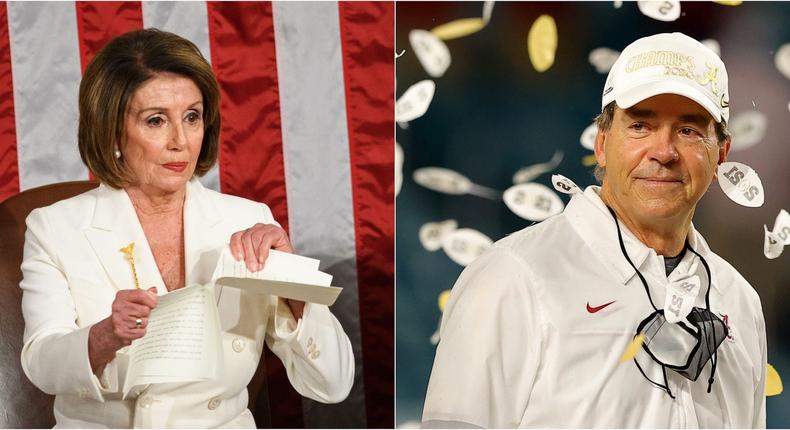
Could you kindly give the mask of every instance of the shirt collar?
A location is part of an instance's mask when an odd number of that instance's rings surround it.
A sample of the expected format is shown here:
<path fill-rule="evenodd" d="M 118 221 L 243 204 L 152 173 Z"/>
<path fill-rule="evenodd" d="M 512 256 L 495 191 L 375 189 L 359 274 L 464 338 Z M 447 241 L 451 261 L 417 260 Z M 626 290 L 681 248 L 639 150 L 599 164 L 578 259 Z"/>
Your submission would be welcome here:
<path fill-rule="evenodd" d="M 574 194 L 567 206 L 564 213 L 574 228 L 597 257 L 603 261 L 604 265 L 618 280 L 624 284 L 637 274 L 622 254 L 617 236 L 617 228 L 614 220 L 605 204 L 601 199 L 599 186 L 588 186 L 583 193 Z M 648 266 L 657 270 L 664 271 L 663 264 L 656 264 L 657 261 L 663 261 L 654 250 L 648 247 L 643 243 L 624 225 L 620 222 L 620 226 L 626 251 L 631 260 L 640 271 L 644 270 L 643 266 Z M 706 242 L 692 224 L 688 236 L 689 245 L 698 253 L 707 260 L 712 253 Z M 682 272 L 697 266 L 694 262 L 698 257 L 691 252 L 687 252 L 676 270 Z M 712 276 L 712 284 L 716 286 L 714 273 Z M 645 264 L 650 260 L 654 264 Z"/>

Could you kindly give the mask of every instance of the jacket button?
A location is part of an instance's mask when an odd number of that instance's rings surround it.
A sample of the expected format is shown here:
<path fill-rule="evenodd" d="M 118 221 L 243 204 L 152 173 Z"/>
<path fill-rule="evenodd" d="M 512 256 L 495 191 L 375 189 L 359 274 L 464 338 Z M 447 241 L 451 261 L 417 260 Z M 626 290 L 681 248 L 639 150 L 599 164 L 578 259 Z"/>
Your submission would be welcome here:
<path fill-rule="evenodd" d="M 242 352 L 245 346 L 245 342 L 243 339 L 237 338 L 232 341 L 232 347 L 234 351 L 238 353 Z"/>
<path fill-rule="evenodd" d="M 307 346 L 310 347 L 310 346 L 314 344 L 313 343 L 314 341 L 312 337 L 309 337 L 307 341 Z"/>
<path fill-rule="evenodd" d="M 320 355 L 320 351 L 316 350 L 310 354 L 310 358 L 314 360 L 318 358 Z"/>
<path fill-rule="evenodd" d="M 209 410 L 214 410 L 218 408 L 221 403 L 221 399 L 217 398 L 212 398 L 208 403 L 207 407 L 208 407 Z"/>
<path fill-rule="evenodd" d="M 152 397 L 148 395 L 146 395 L 138 399 L 138 405 L 142 408 L 146 409 L 148 408 L 152 405 L 153 401 Z"/>

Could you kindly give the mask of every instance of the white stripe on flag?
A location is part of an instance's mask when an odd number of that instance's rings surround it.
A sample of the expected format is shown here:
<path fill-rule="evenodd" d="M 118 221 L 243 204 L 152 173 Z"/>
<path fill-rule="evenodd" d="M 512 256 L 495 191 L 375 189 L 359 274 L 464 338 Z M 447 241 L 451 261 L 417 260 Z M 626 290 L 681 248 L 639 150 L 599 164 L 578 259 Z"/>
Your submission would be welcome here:
<path fill-rule="evenodd" d="M 295 249 L 298 253 L 321 259 L 323 269 L 334 275 L 334 284 L 344 287 L 344 293 L 333 307 L 333 312 L 341 322 L 352 343 L 356 360 L 356 384 L 348 399 L 340 406 L 333 406 L 334 414 L 321 410 L 327 407 L 308 401 L 303 402 L 306 427 L 355 427 L 365 422 L 364 394 L 362 382 L 362 356 L 360 336 L 352 188 L 338 9 L 337 2 L 274 2 L 273 6 L 285 173 L 290 234 Z M 332 423 L 324 421 L 332 415 Z"/>
<path fill-rule="evenodd" d="M 207 7 L 205 2 L 174 2 L 144 1 L 142 7 L 144 28 L 156 28 L 174 33 L 191 41 L 195 44 L 209 63 L 211 60 L 208 28 Z M 202 185 L 220 192 L 219 162 L 200 179 Z"/>
<path fill-rule="evenodd" d="M 81 76 L 81 69 L 75 4 L 71 2 L 34 3 L 18 2 L 8 2 L 9 33 L 13 68 L 14 104 L 16 115 L 17 145 L 19 164 L 19 181 L 21 190 L 56 182 L 88 179 L 88 173 L 80 158 L 77 143 L 78 113 L 78 89 Z"/>

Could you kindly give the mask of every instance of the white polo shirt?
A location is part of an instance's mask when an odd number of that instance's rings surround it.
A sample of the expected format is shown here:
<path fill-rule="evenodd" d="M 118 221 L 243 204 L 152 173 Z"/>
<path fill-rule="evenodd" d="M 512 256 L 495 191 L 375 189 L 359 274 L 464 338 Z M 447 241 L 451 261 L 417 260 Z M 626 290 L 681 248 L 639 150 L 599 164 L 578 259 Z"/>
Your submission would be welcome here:
<path fill-rule="evenodd" d="M 638 324 L 653 312 L 642 283 L 622 254 L 614 220 L 598 195 L 600 188 L 594 186 L 574 195 L 563 213 L 501 240 L 463 271 L 454 287 L 444 312 L 438 346 L 423 413 L 423 427 L 491 427 L 728 428 L 765 427 L 765 398 L 766 346 L 764 320 L 759 297 L 745 279 L 727 262 L 712 252 L 693 225 L 688 237 L 690 246 L 708 262 L 711 273 L 710 309 L 729 326 L 731 335 L 718 348 L 718 362 L 711 394 L 706 393 L 711 365 L 709 361 L 696 382 L 691 381 L 667 369 L 668 383 L 675 399 L 646 380 L 632 360 L 621 364 L 619 359 L 634 336 Z M 708 277 L 694 252 L 687 252 L 677 268 L 667 278 L 663 258 L 641 242 L 621 224 L 624 243 L 631 260 L 645 277 L 656 307 L 663 308 L 668 281 L 694 271 L 703 284 L 695 305 L 703 309 Z M 640 364 L 650 363 L 644 371 L 662 384 L 661 367 L 647 359 L 643 350 L 638 357 Z"/>

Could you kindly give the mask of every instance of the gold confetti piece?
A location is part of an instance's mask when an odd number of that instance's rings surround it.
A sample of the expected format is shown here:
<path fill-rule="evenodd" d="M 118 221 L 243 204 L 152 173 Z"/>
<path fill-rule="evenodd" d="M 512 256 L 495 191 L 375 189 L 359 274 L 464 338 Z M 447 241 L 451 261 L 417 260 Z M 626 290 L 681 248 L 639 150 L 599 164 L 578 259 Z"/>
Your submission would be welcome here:
<path fill-rule="evenodd" d="M 730 6 L 738 6 L 742 4 L 744 2 L 741 0 L 713 0 L 713 2 L 721 5 Z"/>
<path fill-rule="evenodd" d="M 123 253 L 126 257 L 131 267 L 134 279 L 135 288 L 140 289 L 135 263 L 134 256 L 134 241 L 128 245 L 118 250 Z"/>
<path fill-rule="evenodd" d="M 588 167 L 593 166 L 597 164 L 597 158 L 596 160 L 595 154 L 589 154 L 591 155 L 584 156 L 581 161 L 583 166 Z"/>
<path fill-rule="evenodd" d="M 430 31 L 441 40 L 449 40 L 464 37 L 470 35 L 479 31 L 486 26 L 486 22 L 481 18 L 466 18 L 462 19 L 456 20 L 437 26 Z"/>
<path fill-rule="evenodd" d="M 553 18 L 548 15 L 541 15 L 535 21 L 529 31 L 528 36 L 528 51 L 530 60 L 534 68 L 539 72 L 543 72 L 547 70 L 552 66 L 554 61 L 558 43 L 558 37 L 556 24 Z"/>
<path fill-rule="evenodd" d="M 443 313 L 450 294 L 450 290 L 446 290 L 441 293 L 440 294 L 438 298 L 438 306 L 441 312 Z"/>
<path fill-rule="evenodd" d="M 645 335 L 641 333 L 635 337 L 625 350 L 623 354 L 620 359 L 620 363 L 623 363 L 632 360 L 638 353 L 644 341 Z"/>
<path fill-rule="evenodd" d="M 783 385 L 780 377 L 778 373 L 774 367 L 770 363 L 767 366 L 767 374 L 765 390 L 765 396 L 773 396 L 781 394 L 783 391 Z"/>

